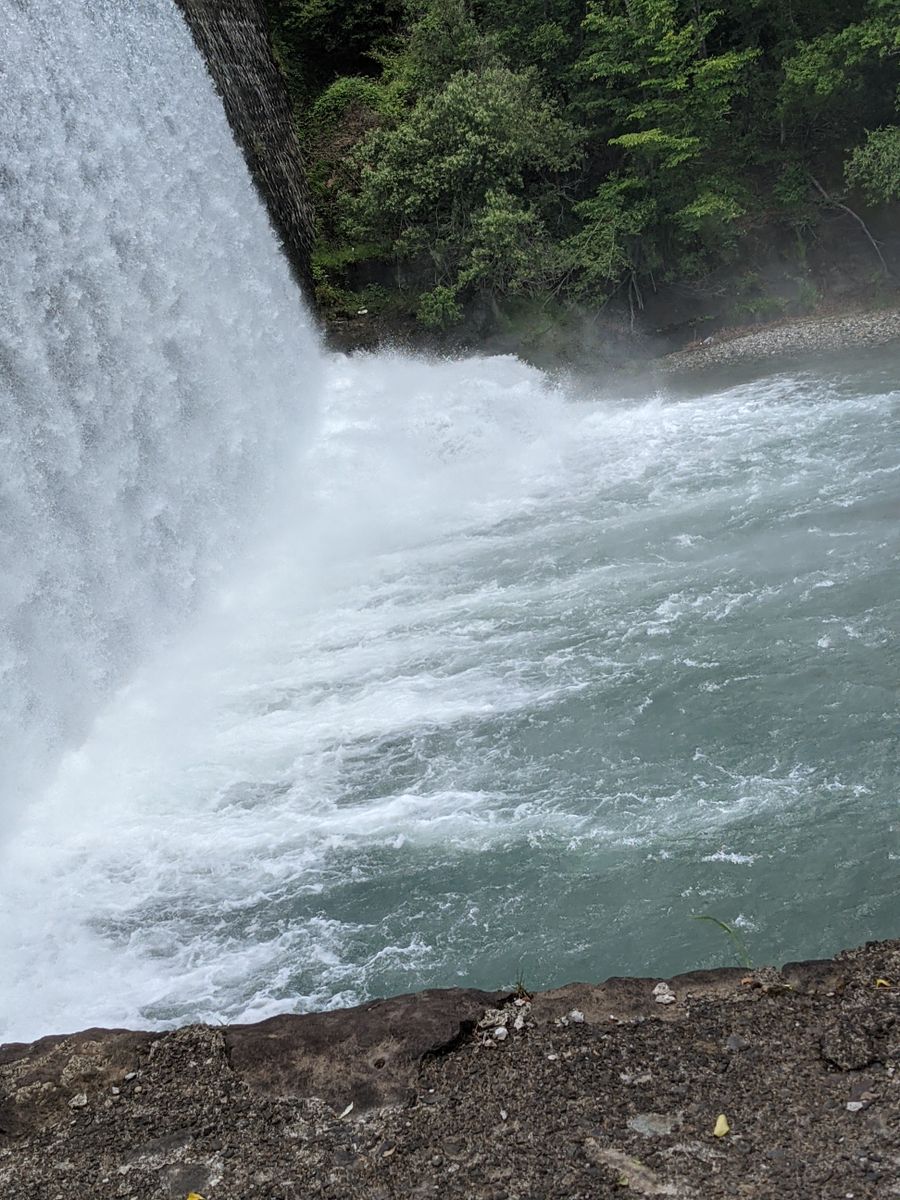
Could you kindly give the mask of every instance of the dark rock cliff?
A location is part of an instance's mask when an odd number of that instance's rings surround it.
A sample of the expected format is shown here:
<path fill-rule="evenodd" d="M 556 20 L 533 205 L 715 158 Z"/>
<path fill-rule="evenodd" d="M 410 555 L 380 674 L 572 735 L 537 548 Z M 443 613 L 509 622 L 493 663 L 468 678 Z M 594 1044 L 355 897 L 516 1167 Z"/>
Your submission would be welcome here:
<path fill-rule="evenodd" d="M 303 155 L 293 126 L 290 102 L 285 84 L 272 55 L 268 26 L 262 0 L 177 0 L 223 101 L 226 115 L 297 280 L 308 299 L 312 300 L 310 261 L 313 238 L 313 214 L 307 188 Z"/>

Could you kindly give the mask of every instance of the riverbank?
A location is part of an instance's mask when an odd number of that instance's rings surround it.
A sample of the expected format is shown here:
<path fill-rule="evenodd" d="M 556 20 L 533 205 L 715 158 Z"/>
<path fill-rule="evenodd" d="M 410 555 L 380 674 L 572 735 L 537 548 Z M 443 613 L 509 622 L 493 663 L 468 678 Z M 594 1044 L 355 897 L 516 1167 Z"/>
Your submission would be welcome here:
<path fill-rule="evenodd" d="M 45 1196 L 54 1200 L 178 1198 L 195 1192 L 210 1200 L 465 1198 L 469 1200 L 573 1200 L 641 1196 L 840 1200 L 900 1196 L 900 940 L 840 953 L 834 960 L 790 964 L 780 971 L 725 969 L 659 979 L 613 979 L 599 985 L 577 984 L 529 997 L 460 990 L 428 992 L 335 1012 L 277 1017 L 254 1026 L 193 1026 L 163 1034 L 99 1030 L 0 1048 L 0 1197 Z"/>
<path fill-rule="evenodd" d="M 703 342 L 665 356 L 659 362 L 660 368 L 668 374 L 679 374 L 744 363 L 809 354 L 821 354 L 857 348 L 879 346 L 900 339 L 900 308 L 880 311 L 862 312 L 793 319 L 746 330 L 726 331 Z"/>
<path fill-rule="evenodd" d="M 639 330 L 630 332 L 616 320 L 597 325 L 574 322 L 571 327 L 547 325 L 533 343 L 519 333 L 515 338 L 494 337 L 471 344 L 422 334 L 409 324 L 386 324 L 363 317 L 326 326 L 324 331 L 329 348 L 346 354 L 397 350 L 430 356 L 455 358 L 478 354 L 512 354 L 548 371 L 561 367 L 590 375 L 600 369 L 612 375 L 631 375 L 656 370 L 667 376 L 687 375 L 725 367 L 885 345 L 900 340 L 900 306 L 876 309 L 852 308 L 778 320 L 751 326 L 729 327 L 674 350 L 659 337 Z"/>

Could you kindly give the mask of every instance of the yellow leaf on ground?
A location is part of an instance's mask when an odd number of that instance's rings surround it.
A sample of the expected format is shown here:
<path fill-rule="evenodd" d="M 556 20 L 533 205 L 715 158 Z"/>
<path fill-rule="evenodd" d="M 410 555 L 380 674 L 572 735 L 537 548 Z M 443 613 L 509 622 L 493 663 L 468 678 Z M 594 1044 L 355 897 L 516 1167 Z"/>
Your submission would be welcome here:
<path fill-rule="evenodd" d="M 887 980 L 882 978 L 877 978 L 875 981 L 875 987 L 892 987 L 891 983 Z"/>
<path fill-rule="evenodd" d="M 730 1132 L 730 1126 L 725 1115 L 720 1113 L 716 1121 L 714 1129 L 714 1136 L 719 1137 L 723 1137 Z"/>
<path fill-rule="evenodd" d="M 186 1200 L 204 1200 L 204 1198 L 195 1192 L 190 1192 L 186 1198 Z"/>

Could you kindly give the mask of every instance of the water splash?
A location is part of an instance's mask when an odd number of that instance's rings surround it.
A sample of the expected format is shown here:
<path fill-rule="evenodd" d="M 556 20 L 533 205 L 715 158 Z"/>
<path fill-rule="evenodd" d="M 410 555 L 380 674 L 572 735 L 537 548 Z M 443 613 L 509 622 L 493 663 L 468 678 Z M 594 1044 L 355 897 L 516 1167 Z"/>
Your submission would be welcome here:
<path fill-rule="evenodd" d="M 896 929 L 898 431 L 895 353 L 709 390 L 627 400 L 584 387 L 575 395 L 509 358 L 428 364 L 394 356 L 328 360 L 321 422 L 303 470 L 304 505 L 270 503 L 252 569 L 222 573 L 273 479 L 292 480 L 298 412 L 315 358 L 294 293 L 199 63 L 167 0 L 0 2 L 4 165 L 3 245 L 13 286 L 4 292 L 0 450 L 2 523 L 0 776 L 5 803 L 32 794 L 0 864 L 0 1040 L 96 1024 L 160 1026 L 338 1004 L 438 983 L 541 984 L 627 972 L 666 973 L 722 955 L 690 915 L 711 911 L 743 929 L 757 961 L 817 954 Z M 216 603 L 191 616 L 217 577 Z"/>
<path fill-rule="evenodd" d="M 245 541 L 313 388 L 318 356 L 306 317 L 189 34 L 170 0 L 44 0 L 39 4 L 0 0 L 0 243 L 4 273 L 0 297 L 0 563 L 0 824 L 9 828 L 30 790 L 51 771 L 64 748 L 80 741 L 103 700 L 142 656 L 172 633 L 203 596 L 222 563 Z"/>
<path fill-rule="evenodd" d="M 193 1019 L 246 1019 L 461 981 L 494 987 L 513 983 L 521 968 L 533 986 L 618 973 L 664 973 L 722 959 L 723 945 L 690 915 L 707 912 L 754 925 L 748 944 L 757 961 L 821 954 L 894 928 L 896 823 L 897 396 L 891 372 L 790 373 L 697 396 L 655 395 L 640 401 L 573 395 L 511 358 L 432 364 L 382 355 L 326 362 L 321 419 L 304 472 L 303 518 L 274 523 L 253 572 L 229 586 L 228 602 L 130 680 L 32 809 L 8 863 L 22 944 L 0 950 L 15 969 L 0 985 L 0 1005 L 17 1037 L 93 1023 L 161 1026 Z"/>

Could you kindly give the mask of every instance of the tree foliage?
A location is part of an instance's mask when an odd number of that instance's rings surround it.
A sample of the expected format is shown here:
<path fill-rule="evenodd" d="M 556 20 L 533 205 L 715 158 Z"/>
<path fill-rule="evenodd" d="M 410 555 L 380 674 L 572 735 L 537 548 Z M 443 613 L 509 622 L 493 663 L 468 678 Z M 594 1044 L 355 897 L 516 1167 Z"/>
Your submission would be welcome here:
<path fill-rule="evenodd" d="M 758 54 L 754 48 L 711 50 L 710 41 L 719 19 L 717 12 L 681 12 L 675 0 L 590 0 L 584 22 L 585 45 L 576 67 L 592 87 L 580 99 L 589 128 L 614 154 L 611 173 L 598 187 L 594 202 L 579 209 L 594 222 L 603 211 L 623 238 L 611 260 L 633 275 L 666 267 L 670 262 L 679 270 L 705 247 L 720 251 L 731 226 L 744 212 L 738 198 L 741 190 L 727 138 L 727 128 L 735 98 L 743 92 L 748 68 Z M 585 277 L 596 277 L 596 263 L 585 262 Z M 624 202 L 634 210 L 628 215 L 614 211 Z"/>
<path fill-rule="evenodd" d="M 318 274 L 324 285 L 339 290 L 361 271 L 428 326 L 452 325 L 475 299 L 552 293 L 600 302 L 625 283 L 634 301 L 658 279 L 694 279 L 729 259 L 747 227 L 757 220 L 799 220 L 814 207 L 809 178 L 825 178 L 831 196 L 851 187 L 873 204 L 900 200 L 900 0 L 612 0 L 266 0 L 310 155 L 319 226 Z"/>
<path fill-rule="evenodd" d="M 422 276 L 455 298 L 466 289 L 485 287 L 515 293 L 542 282 L 552 244 L 542 211 L 553 176 L 571 166 L 578 153 L 577 134 L 543 97 L 535 71 L 515 72 L 504 66 L 491 66 L 478 71 L 456 70 L 442 87 L 423 93 L 402 120 L 388 124 L 360 142 L 355 159 L 361 164 L 359 192 L 348 206 L 347 231 L 382 242 L 388 255 L 422 263 Z M 435 323 L 433 306 L 426 306 L 430 323 Z M 444 304 L 442 312 L 456 311 Z"/>
<path fill-rule="evenodd" d="M 853 186 L 859 187 L 872 203 L 900 200 L 900 126 L 891 126 L 869 132 L 864 143 L 854 148 L 849 157 L 846 169 L 847 180 Z"/>

